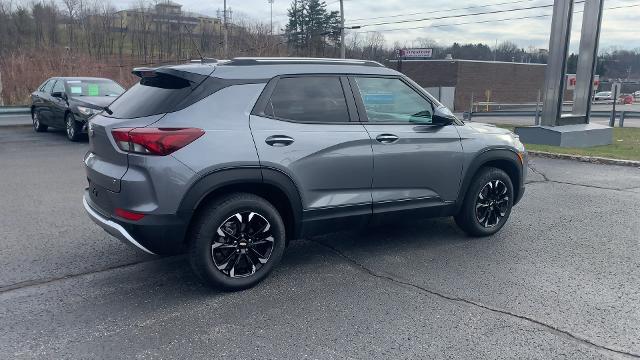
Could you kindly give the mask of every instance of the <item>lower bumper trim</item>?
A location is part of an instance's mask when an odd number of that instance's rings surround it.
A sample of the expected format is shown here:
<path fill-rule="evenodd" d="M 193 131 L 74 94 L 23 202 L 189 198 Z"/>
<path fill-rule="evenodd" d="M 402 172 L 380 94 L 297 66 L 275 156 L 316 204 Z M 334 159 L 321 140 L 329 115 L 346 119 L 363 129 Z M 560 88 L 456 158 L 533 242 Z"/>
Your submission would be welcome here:
<path fill-rule="evenodd" d="M 119 239 L 145 252 L 154 255 L 156 254 L 154 253 L 143 246 L 139 243 L 120 225 L 115 222 L 105 218 L 90 207 L 85 197 L 83 195 L 83 204 L 85 209 L 89 215 L 93 222 L 100 226 L 106 231 L 110 234 Z"/>

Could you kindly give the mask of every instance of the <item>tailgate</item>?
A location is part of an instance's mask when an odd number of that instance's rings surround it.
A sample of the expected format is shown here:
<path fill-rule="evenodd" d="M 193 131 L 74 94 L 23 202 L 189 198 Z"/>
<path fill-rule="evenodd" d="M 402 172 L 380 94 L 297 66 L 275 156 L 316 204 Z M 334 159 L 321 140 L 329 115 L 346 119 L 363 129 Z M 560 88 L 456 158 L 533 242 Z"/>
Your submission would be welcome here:
<path fill-rule="evenodd" d="M 126 153 L 119 150 L 116 145 L 111 134 L 111 130 L 115 128 L 130 127 L 143 127 L 153 123 L 161 118 L 163 114 L 132 119 L 118 119 L 97 115 L 89 120 L 89 150 L 85 156 L 84 162 L 86 166 L 87 176 L 90 183 L 101 187 L 113 192 L 120 192 L 120 181 L 128 169 L 128 158 Z"/>

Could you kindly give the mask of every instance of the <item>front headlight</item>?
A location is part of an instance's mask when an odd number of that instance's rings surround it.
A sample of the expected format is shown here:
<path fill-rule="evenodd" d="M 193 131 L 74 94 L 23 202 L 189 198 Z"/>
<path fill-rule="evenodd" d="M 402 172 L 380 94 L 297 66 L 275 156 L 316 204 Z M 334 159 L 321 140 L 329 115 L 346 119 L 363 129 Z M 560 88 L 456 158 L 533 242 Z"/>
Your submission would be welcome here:
<path fill-rule="evenodd" d="M 96 112 L 96 110 L 95 109 L 79 106 L 77 108 L 79 113 L 83 115 L 89 116 L 95 114 Z"/>

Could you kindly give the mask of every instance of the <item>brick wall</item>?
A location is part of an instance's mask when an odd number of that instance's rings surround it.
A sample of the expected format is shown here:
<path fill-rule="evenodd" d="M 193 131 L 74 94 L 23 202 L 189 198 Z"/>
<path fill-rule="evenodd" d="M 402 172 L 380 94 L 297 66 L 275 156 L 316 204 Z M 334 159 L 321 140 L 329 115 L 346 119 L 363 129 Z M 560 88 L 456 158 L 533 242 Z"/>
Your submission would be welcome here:
<path fill-rule="evenodd" d="M 457 111 L 468 110 L 473 92 L 474 101 L 488 101 L 502 103 L 517 103 L 536 102 L 538 94 L 538 90 L 543 88 L 545 65 L 492 62 L 474 62 L 460 61 L 458 76 L 458 84 L 456 88 L 456 97 L 454 105 Z M 486 93 L 490 92 L 488 99 Z"/>
<path fill-rule="evenodd" d="M 423 87 L 456 86 L 457 80 L 458 62 L 444 61 L 403 61 L 401 72 L 407 75 L 417 83 Z M 397 69 L 397 62 L 393 62 L 386 65 L 393 69 Z"/>
<path fill-rule="evenodd" d="M 452 60 L 429 60 L 425 61 L 402 61 L 402 72 L 411 78 L 423 87 L 455 87 L 454 111 L 469 111 L 472 92 L 476 103 L 487 101 L 487 91 L 490 91 L 489 101 L 499 103 L 513 104 L 524 103 L 535 103 L 538 96 L 538 89 L 542 90 L 544 85 L 544 76 L 546 65 L 503 62 Z M 573 91 L 565 90 L 564 101 L 573 101 Z M 389 62 L 387 66 L 397 70 L 397 62 Z"/>

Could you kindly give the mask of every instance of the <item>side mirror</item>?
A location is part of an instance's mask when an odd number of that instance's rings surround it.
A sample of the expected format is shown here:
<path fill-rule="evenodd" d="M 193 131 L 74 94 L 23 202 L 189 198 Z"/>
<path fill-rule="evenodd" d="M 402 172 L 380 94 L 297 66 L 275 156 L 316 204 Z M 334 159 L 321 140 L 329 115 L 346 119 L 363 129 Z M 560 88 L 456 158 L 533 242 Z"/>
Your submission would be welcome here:
<path fill-rule="evenodd" d="M 432 118 L 432 125 L 445 126 L 452 124 L 456 119 L 449 109 L 443 106 L 442 106 L 435 109 Z"/>
<path fill-rule="evenodd" d="M 63 92 L 55 92 L 51 93 L 51 96 L 56 98 L 60 98 L 66 100 L 66 94 Z"/>

